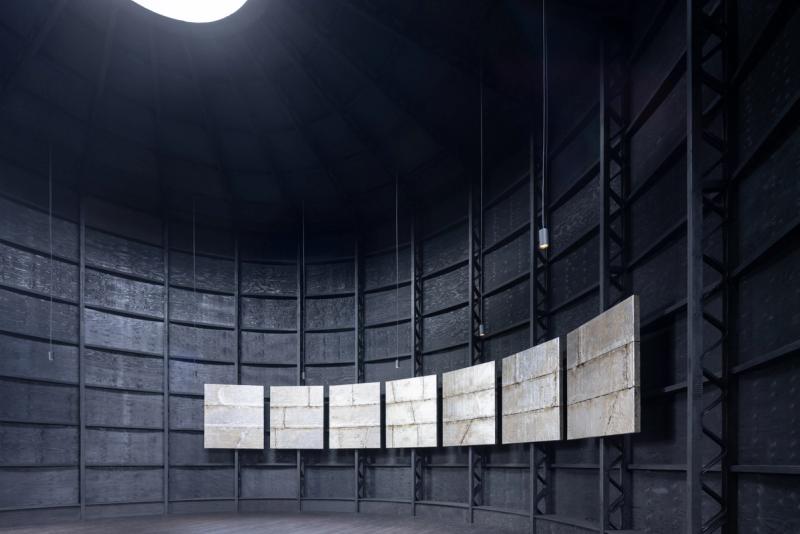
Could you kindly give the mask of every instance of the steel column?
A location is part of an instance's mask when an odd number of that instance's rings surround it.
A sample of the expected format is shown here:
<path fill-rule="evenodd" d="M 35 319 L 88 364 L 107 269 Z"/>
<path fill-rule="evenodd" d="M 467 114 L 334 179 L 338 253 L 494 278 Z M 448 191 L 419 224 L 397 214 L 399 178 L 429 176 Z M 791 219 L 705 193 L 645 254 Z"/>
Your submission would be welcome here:
<path fill-rule="evenodd" d="M 79 325 L 79 412 L 79 493 L 80 517 L 85 519 L 86 499 L 86 430 L 85 361 L 85 296 L 86 264 L 85 254 L 86 248 L 86 234 L 85 230 L 86 220 L 86 214 L 85 199 L 82 191 L 79 191 Z"/>
<path fill-rule="evenodd" d="M 240 360 L 241 356 L 240 345 L 240 278 L 239 243 L 238 232 L 234 237 L 234 296 L 235 314 L 234 318 L 235 348 L 236 359 L 234 363 L 235 367 L 236 383 L 241 384 Z M 234 492 L 234 498 L 235 510 L 239 512 L 240 486 L 240 465 L 239 450 L 234 450 L 234 477 L 235 481 Z"/>
<path fill-rule="evenodd" d="M 469 183 L 468 206 L 468 242 L 470 331 L 468 343 L 469 347 L 469 358 L 468 365 L 475 365 L 483 362 L 483 342 L 481 332 L 483 325 L 483 222 L 482 204 L 480 200 L 482 196 L 482 182 L 477 183 L 473 180 Z M 475 506 L 481 506 L 483 502 L 483 473 L 485 462 L 483 449 L 470 446 L 468 452 L 469 460 L 468 464 L 469 494 L 469 522 L 473 522 Z"/>
<path fill-rule="evenodd" d="M 629 252 L 628 204 L 627 200 L 630 189 L 629 140 L 626 134 L 630 120 L 629 99 L 628 52 L 625 28 L 609 22 L 609 35 L 601 39 L 599 99 L 600 145 L 599 179 L 600 183 L 601 215 L 599 225 L 599 311 L 603 312 L 630 294 L 630 279 L 627 267 Z M 631 443 L 629 436 L 599 437 L 598 449 L 599 481 L 599 532 L 628 529 L 632 527 L 632 505 L 631 476 L 629 468 Z"/>
<path fill-rule="evenodd" d="M 533 346 L 547 340 L 550 334 L 550 312 L 549 308 L 550 280 L 549 258 L 546 250 L 539 250 L 537 240 L 537 221 L 543 208 L 545 219 L 549 219 L 549 200 L 546 196 L 549 189 L 546 183 L 543 190 L 541 178 L 543 169 L 541 160 L 537 169 L 535 138 L 531 134 L 529 142 L 529 176 L 530 232 L 529 236 L 530 290 L 529 344 Z M 553 458 L 552 446 L 548 444 L 534 443 L 529 445 L 529 476 L 531 507 L 531 532 L 537 532 L 536 516 L 552 512 L 552 472 L 550 468 Z"/>
<path fill-rule="evenodd" d="M 411 367 L 412 377 L 422 376 L 424 371 L 422 348 L 422 322 L 423 304 L 422 299 L 423 295 L 422 286 L 422 249 L 418 226 L 416 213 L 412 213 L 411 226 L 411 244 L 410 248 L 411 260 L 411 337 L 412 363 Z M 412 515 L 416 515 L 416 502 L 423 500 L 423 483 L 425 456 L 416 449 L 411 449 L 412 484 L 411 493 Z"/>
<path fill-rule="evenodd" d="M 729 215 L 728 188 L 732 167 L 729 150 L 729 123 L 731 63 L 730 54 L 734 44 L 730 33 L 733 27 L 731 0 L 687 0 L 687 414 L 687 506 L 686 531 L 692 533 L 731 532 L 728 439 L 729 331 L 729 268 L 728 237 Z"/>
<path fill-rule="evenodd" d="M 296 327 L 298 339 L 297 352 L 297 370 L 296 381 L 297 385 L 301 385 L 305 384 L 304 353 L 304 316 L 305 304 L 304 300 L 305 296 L 305 211 L 303 204 L 301 217 L 300 238 L 297 253 L 297 298 Z M 296 452 L 297 488 L 297 502 L 298 510 L 302 512 L 302 500 L 304 496 L 305 476 L 305 467 L 302 452 L 299 448 Z"/>
<path fill-rule="evenodd" d="M 363 271 L 363 250 L 358 236 L 355 240 L 354 253 L 354 289 L 355 297 L 354 301 L 355 339 L 355 361 L 354 380 L 356 384 L 364 381 L 364 310 Z M 360 499 L 366 498 L 366 489 L 365 485 L 366 475 L 366 451 L 362 452 L 356 449 L 354 453 L 354 465 L 355 487 L 354 497 L 355 503 L 355 511 L 360 513 Z"/>
<path fill-rule="evenodd" d="M 163 448 L 163 514 L 169 514 L 169 416 L 170 396 L 169 377 L 169 347 L 170 343 L 169 328 L 170 300 L 169 293 L 170 259 L 169 248 L 170 244 L 169 237 L 169 219 L 165 208 L 163 216 L 163 242 L 164 274 L 164 295 L 163 312 L 164 316 L 163 349 L 162 355 L 163 359 L 163 423 L 164 427 Z"/>

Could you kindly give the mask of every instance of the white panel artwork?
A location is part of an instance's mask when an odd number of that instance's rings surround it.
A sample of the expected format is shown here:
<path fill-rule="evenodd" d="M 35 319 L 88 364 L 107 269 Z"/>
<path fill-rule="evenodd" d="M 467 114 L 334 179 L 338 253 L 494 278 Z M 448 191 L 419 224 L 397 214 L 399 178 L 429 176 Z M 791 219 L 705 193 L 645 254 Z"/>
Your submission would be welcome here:
<path fill-rule="evenodd" d="M 264 386 L 213 384 L 204 384 L 204 447 L 210 449 L 264 449 Z"/>
<path fill-rule="evenodd" d="M 560 440 L 562 438 L 561 425 L 561 398 L 562 372 L 561 368 L 563 345 L 559 337 L 503 359 L 502 364 L 502 444 Z"/>
<path fill-rule="evenodd" d="M 495 391 L 495 362 L 490 362 L 442 374 L 443 375 L 443 446 L 459 446 L 495 444 L 496 438 L 495 426 L 496 422 Z"/>
<path fill-rule="evenodd" d="M 435 447 L 437 443 L 437 375 L 425 376 L 386 382 L 386 447 L 391 448 L 414 447 Z"/>
<path fill-rule="evenodd" d="M 346 385 L 329 385 L 329 443 L 331 449 L 341 449 L 380 448 L 381 442 L 380 382 Z"/>
<path fill-rule="evenodd" d="M 323 449 L 324 410 L 323 393 L 323 386 L 271 386 L 270 391 L 270 448 L 279 449 Z"/>
<path fill-rule="evenodd" d="M 568 439 L 603 436 L 636 432 L 640 430 L 639 329 L 639 307 L 638 296 L 632 296 L 583 325 L 567 335 L 567 413 Z"/>

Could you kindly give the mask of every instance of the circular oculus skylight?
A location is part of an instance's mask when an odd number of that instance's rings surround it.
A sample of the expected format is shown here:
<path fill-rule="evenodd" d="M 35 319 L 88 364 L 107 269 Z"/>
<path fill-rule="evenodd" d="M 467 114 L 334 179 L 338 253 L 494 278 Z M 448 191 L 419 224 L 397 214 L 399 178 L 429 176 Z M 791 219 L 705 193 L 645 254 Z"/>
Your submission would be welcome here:
<path fill-rule="evenodd" d="M 147 9 L 166 17 L 183 21 L 195 23 L 207 23 L 222 19 L 236 12 L 245 4 L 247 0 L 131 0 Z"/>

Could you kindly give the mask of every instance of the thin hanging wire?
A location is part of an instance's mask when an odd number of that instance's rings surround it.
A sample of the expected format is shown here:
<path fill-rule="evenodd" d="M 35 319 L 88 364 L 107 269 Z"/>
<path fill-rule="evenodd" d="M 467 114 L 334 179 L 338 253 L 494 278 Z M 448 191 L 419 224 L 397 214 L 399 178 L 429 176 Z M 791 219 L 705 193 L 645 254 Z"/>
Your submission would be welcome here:
<path fill-rule="evenodd" d="M 483 250 L 482 246 L 484 237 L 484 173 L 485 169 L 484 154 L 484 73 L 483 52 L 481 52 L 480 61 L 479 91 L 480 95 L 480 164 L 479 203 L 479 226 L 481 247 L 479 253 L 481 257 L 480 265 L 483 266 Z M 485 336 L 485 327 L 483 322 L 484 312 L 483 285 L 483 275 L 481 270 L 479 283 L 480 287 L 480 299 L 479 303 L 480 311 L 479 337 Z"/>
<path fill-rule="evenodd" d="M 52 362 L 54 358 L 53 351 L 53 303 L 54 281 L 54 264 L 53 241 L 53 187 L 52 164 L 52 144 L 50 143 L 48 151 L 48 214 L 49 248 L 49 273 L 50 277 L 49 290 L 49 337 L 48 360 Z"/>
<path fill-rule="evenodd" d="M 395 307 L 396 329 L 395 335 L 396 355 L 395 368 L 399 369 L 399 310 L 399 177 L 396 173 L 395 178 L 395 273 L 396 277 L 395 300 Z"/>
<path fill-rule="evenodd" d="M 541 227 L 546 228 L 545 213 L 545 196 L 546 178 L 548 174 L 548 128 L 549 114 L 548 110 L 549 106 L 548 71 L 548 32 L 546 16 L 546 0 L 542 0 L 542 103 L 542 155 L 541 210 Z"/>
<path fill-rule="evenodd" d="M 195 309 L 193 315 L 194 336 L 195 348 L 198 358 L 200 355 L 200 346 L 198 342 L 197 313 L 198 315 L 200 307 L 197 302 L 196 281 L 196 198 L 194 195 L 192 198 L 192 289 L 193 293 L 192 302 L 194 303 Z"/>
<path fill-rule="evenodd" d="M 303 290 L 305 286 L 305 265 L 306 243 L 306 232 L 305 209 L 305 200 L 302 200 L 301 205 L 301 268 L 302 272 L 301 275 L 303 283 L 299 296 L 300 300 L 304 298 Z M 305 362 L 300 360 L 299 364 L 301 367 L 300 372 L 302 384 L 305 384 L 306 373 L 305 372 Z M 303 324 L 301 324 L 298 332 L 302 332 Z M 301 317 L 301 321 L 305 322 L 305 317 Z M 304 187 L 305 185 L 305 179 L 304 181 Z M 305 334 L 301 334 L 302 337 Z"/>

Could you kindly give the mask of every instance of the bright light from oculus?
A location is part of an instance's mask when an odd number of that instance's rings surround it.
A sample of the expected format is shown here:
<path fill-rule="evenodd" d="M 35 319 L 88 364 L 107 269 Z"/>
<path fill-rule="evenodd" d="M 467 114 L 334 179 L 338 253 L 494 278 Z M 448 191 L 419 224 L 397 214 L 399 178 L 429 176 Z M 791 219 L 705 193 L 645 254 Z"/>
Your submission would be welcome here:
<path fill-rule="evenodd" d="M 195 23 L 206 23 L 216 21 L 231 15 L 238 11 L 248 0 L 132 0 L 136 3 L 154 12 L 169 18 Z"/>

